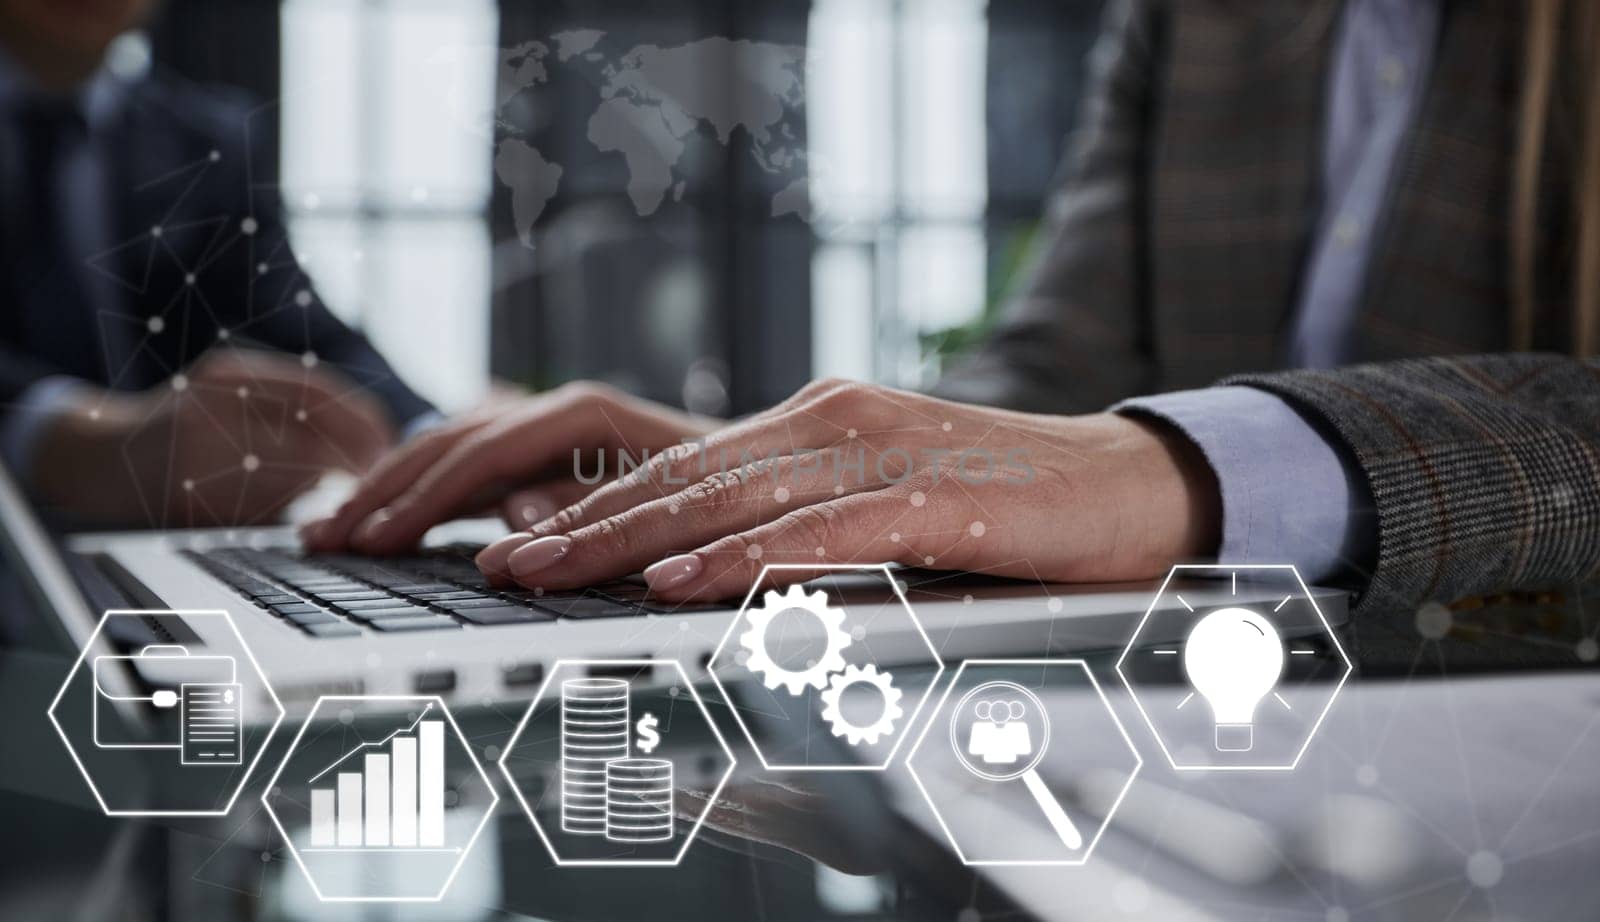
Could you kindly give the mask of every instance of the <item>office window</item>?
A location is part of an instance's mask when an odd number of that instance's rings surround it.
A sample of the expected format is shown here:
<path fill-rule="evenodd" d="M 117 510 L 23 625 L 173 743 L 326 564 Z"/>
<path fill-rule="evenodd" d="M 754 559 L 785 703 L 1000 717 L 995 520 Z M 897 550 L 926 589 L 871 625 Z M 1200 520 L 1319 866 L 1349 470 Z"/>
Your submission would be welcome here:
<path fill-rule="evenodd" d="M 820 375 L 840 375 L 902 385 L 920 385 L 937 370 L 922 350 L 923 335 L 971 321 L 983 309 L 986 280 L 984 221 L 987 199 L 985 115 L 986 20 L 984 0 L 818 0 L 812 9 L 808 47 L 808 112 L 817 246 L 813 260 L 813 371 Z"/>
<path fill-rule="evenodd" d="M 363 328 L 425 394 L 451 409 L 479 397 L 491 373 L 534 388 L 576 377 L 599 377 L 660 400 L 686 400 L 696 374 L 713 376 L 720 396 L 699 409 L 743 413 L 782 398 L 810 372 L 915 386 L 937 377 L 949 344 L 971 342 L 995 307 L 1017 250 L 1030 238 L 1081 87 L 1081 56 L 1098 24 L 1098 0 L 818 0 L 798 5 L 685 0 L 550 6 L 501 5 L 491 0 L 283 0 L 281 54 L 283 181 L 296 246 L 333 309 Z M 550 77 L 496 112 L 497 49 L 579 28 L 604 32 L 604 56 L 644 43 L 672 46 L 716 35 L 806 45 L 804 125 L 813 220 L 770 216 L 771 190 L 749 164 L 745 138 L 725 147 L 697 140 L 687 191 L 649 218 L 639 216 L 622 189 L 628 175 L 620 155 L 596 152 L 584 133 L 597 101 L 579 62 L 550 68 Z M 506 135 L 525 139 L 566 170 L 531 249 L 516 238 L 506 187 L 492 175 L 494 144 Z M 605 331 L 663 326 L 674 334 L 620 342 Z"/>
<path fill-rule="evenodd" d="M 490 195 L 489 116 L 493 105 L 497 10 L 493 0 L 285 0 L 282 9 L 282 184 L 293 240 L 300 259 L 334 311 L 364 330 L 414 387 L 446 409 L 463 407 L 482 395 L 488 380 L 490 241 L 485 219 Z"/>

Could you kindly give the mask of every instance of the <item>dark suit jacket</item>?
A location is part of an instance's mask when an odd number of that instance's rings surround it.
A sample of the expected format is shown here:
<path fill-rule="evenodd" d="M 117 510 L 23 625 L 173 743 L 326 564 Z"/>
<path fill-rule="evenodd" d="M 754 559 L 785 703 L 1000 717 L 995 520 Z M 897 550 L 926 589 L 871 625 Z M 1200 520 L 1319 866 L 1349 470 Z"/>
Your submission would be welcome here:
<path fill-rule="evenodd" d="M 1509 354 L 1508 218 L 1522 39 L 1521 4 L 1505 0 L 1446 1 L 1434 67 L 1377 239 L 1353 338 L 1357 365 L 1327 372 L 1279 371 L 1317 208 L 1326 79 L 1338 10 L 1337 0 L 1130 0 L 1112 6 L 1107 34 L 1094 54 L 1095 85 L 1067 179 L 1051 204 L 1049 238 L 1000 327 L 978 355 L 939 384 L 943 395 L 1045 412 L 1090 412 L 1127 396 L 1228 381 L 1264 388 L 1290 401 L 1342 442 L 1368 481 L 1379 521 L 1377 560 L 1360 607 L 1407 610 L 1421 601 L 1592 577 L 1600 570 L 1600 363 L 1553 355 L 1572 351 L 1566 285 L 1570 248 L 1562 222 L 1551 220 L 1543 244 L 1537 353 Z M 1572 165 L 1558 144 L 1546 159 L 1545 214 L 1562 214 Z M 1553 111 L 1552 137 L 1572 137 L 1560 104 Z"/>
<path fill-rule="evenodd" d="M 142 389 L 164 381 L 218 342 L 218 329 L 228 328 L 231 343 L 254 343 L 296 355 L 313 350 L 324 367 L 333 367 L 365 387 L 386 406 L 398 426 L 428 410 L 430 406 L 407 387 L 366 340 L 328 312 L 290 251 L 275 183 L 274 111 L 255 112 L 243 99 L 158 77 L 135 83 L 108 133 L 114 155 L 108 182 L 116 250 L 84 262 L 65 254 L 50 272 L 97 272 L 112 277 L 121 295 L 120 311 L 97 317 L 92 341 L 84 341 L 83 328 L 48 317 L 28 317 L 13 304 L 0 311 L 0 409 L 44 376 L 65 373 L 120 390 Z M 0 291 L 9 291 L 18 271 L 11 246 L 0 251 Z M 149 334 L 147 320 L 160 315 L 162 331 Z M 256 230 L 246 234 L 242 221 L 253 217 Z M 196 276 L 192 290 L 184 280 L 189 272 Z"/>

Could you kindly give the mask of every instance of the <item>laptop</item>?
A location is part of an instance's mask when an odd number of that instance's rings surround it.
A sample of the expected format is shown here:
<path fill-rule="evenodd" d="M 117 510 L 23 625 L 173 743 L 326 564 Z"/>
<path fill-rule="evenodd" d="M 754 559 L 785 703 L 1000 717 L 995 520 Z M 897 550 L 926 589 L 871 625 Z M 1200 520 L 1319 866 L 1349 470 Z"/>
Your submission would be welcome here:
<path fill-rule="evenodd" d="M 113 609 L 226 611 L 289 712 L 305 712 L 320 695 L 435 695 L 469 706 L 532 697 L 557 660 L 674 659 L 696 683 L 738 614 L 739 600 L 678 606 L 655 601 L 637 577 L 569 593 L 491 588 L 471 561 L 480 546 L 504 534 L 504 526 L 489 520 L 457 521 L 434 529 L 416 554 L 393 558 L 303 554 L 289 528 L 199 529 L 73 535 L 59 548 L 38 522 L 10 474 L 0 466 L 0 531 L 12 557 L 31 579 L 40 605 L 79 650 L 89 641 L 102 612 Z M 882 664 L 928 662 L 930 645 L 946 663 L 969 657 L 1067 655 L 1118 649 L 1126 643 L 1157 589 L 1155 583 L 1053 585 L 930 571 L 895 570 L 921 631 L 906 618 L 875 618 L 869 642 L 874 660 Z M 146 618 L 147 635 L 100 638 L 95 655 L 169 642 L 203 653 L 217 621 L 164 613 Z M 898 605 L 881 572 L 875 576 L 838 575 L 815 583 L 847 606 Z M 1207 580 L 1185 585 L 1185 604 L 1276 602 L 1280 593 Z M 1340 589 L 1311 590 L 1330 626 L 1347 621 L 1347 594 Z M 1322 631 L 1314 616 L 1293 615 L 1277 625 L 1286 639 Z M 1140 642 L 1175 642 L 1183 639 L 1145 631 Z M 669 684 L 676 673 L 662 667 L 653 680 Z M 124 677 L 130 688 L 141 685 L 136 674 Z"/>

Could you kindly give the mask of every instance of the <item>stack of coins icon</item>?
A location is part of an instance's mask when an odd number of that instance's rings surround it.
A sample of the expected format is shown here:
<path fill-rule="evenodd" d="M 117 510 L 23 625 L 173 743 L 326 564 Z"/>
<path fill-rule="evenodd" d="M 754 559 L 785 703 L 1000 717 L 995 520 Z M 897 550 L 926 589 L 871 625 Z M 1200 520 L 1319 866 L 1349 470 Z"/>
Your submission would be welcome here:
<path fill-rule="evenodd" d="M 605 817 L 605 835 L 608 840 L 616 842 L 641 843 L 666 841 L 673 837 L 673 762 L 661 759 L 625 758 L 611 761 L 606 764 L 607 807 Z"/>
<path fill-rule="evenodd" d="M 563 681 L 561 694 L 562 798 L 562 830 L 583 836 L 606 834 L 608 809 L 608 763 L 628 758 L 629 750 L 629 684 L 625 679 L 583 678 Z"/>

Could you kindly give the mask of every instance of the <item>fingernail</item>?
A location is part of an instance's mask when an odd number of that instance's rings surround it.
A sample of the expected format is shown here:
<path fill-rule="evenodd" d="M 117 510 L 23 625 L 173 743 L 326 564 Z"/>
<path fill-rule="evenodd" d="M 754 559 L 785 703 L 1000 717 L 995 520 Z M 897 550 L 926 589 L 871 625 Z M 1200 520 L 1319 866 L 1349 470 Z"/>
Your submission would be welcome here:
<path fill-rule="evenodd" d="M 525 532 L 516 532 L 497 540 L 486 547 L 475 557 L 475 564 L 483 571 L 490 572 L 491 568 L 497 574 L 505 575 L 507 560 L 510 554 L 533 540 L 533 536 Z"/>
<path fill-rule="evenodd" d="M 642 573 L 651 589 L 656 590 L 669 589 L 682 584 L 692 579 L 700 573 L 703 567 L 701 560 L 695 554 L 682 554 L 665 559 L 646 568 Z"/>
<path fill-rule="evenodd" d="M 565 557 L 571 549 L 573 543 L 568 536 L 558 535 L 533 540 L 512 553 L 508 559 L 508 568 L 518 580 L 545 570 Z"/>
<path fill-rule="evenodd" d="M 374 543 L 381 540 L 386 532 L 393 517 L 392 512 L 387 508 L 382 508 L 372 513 L 360 523 L 353 533 L 351 539 L 352 543 L 359 545 Z"/>
<path fill-rule="evenodd" d="M 302 545 L 313 546 L 320 544 L 328 526 L 328 519 L 318 519 L 306 523 L 301 526 L 298 533 Z"/>

